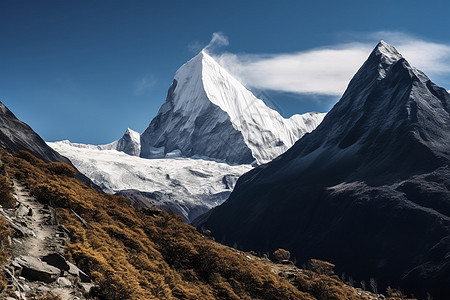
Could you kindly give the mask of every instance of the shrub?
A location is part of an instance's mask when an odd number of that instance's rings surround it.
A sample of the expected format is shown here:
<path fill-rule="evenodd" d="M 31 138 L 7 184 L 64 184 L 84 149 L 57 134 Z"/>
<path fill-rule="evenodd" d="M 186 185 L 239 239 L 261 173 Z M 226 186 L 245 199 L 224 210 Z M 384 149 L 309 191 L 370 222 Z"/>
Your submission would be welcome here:
<path fill-rule="evenodd" d="M 306 270 L 297 275 L 294 281 L 295 285 L 299 290 L 307 293 L 312 295 L 318 300 L 355 300 L 366 299 L 356 294 L 356 290 L 350 287 L 345 285 L 336 275 L 332 277 L 314 272 L 310 270 Z"/>
<path fill-rule="evenodd" d="M 0 205 L 7 208 L 11 208 L 15 207 L 16 203 L 16 201 L 13 196 L 12 194 L 14 190 L 9 179 L 6 176 L 0 175 Z"/>
<path fill-rule="evenodd" d="M 322 275 L 326 275 L 330 276 L 334 275 L 333 267 L 334 269 L 335 265 L 331 264 L 331 263 L 316 259 L 312 259 L 308 261 L 307 265 L 308 269 L 314 272 Z"/>
<path fill-rule="evenodd" d="M 286 250 L 282 249 L 277 249 L 279 250 L 274 251 L 273 255 L 275 263 L 276 262 L 280 262 L 284 260 L 289 260 L 290 258 L 290 252 Z"/>
<path fill-rule="evenodd" d="M 23 159 L 31 164 L 31 165 L 36 166 L 37 166 L 43 163 L 43 161 L 37 158 L 32 154 L 30 152 L 23 150 L 21 150 L 17 152 L 15 156 L 19 158 Z"/>
<path fill-rule="evenodd" d="M 74 177 L 76 175 L 76 171 L 74 167 L 66 163 L 62 162 L 53 162 L 46 165 L 47 169 L 57 175 L 65 175 L 70 177 Z"/>

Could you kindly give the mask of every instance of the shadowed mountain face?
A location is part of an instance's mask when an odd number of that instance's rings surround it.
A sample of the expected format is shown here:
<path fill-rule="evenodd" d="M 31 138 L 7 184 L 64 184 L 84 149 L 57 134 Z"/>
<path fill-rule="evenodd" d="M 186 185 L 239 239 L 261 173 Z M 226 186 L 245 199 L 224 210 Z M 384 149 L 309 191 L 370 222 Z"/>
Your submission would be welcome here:
<path fill-rule="evenodd" d="M 47 145 L 44 140 L 25 123 L 17 119 L 13 113 L 2 103 L 0 101 L 0 147 L 1 147 L 11 152 L 16 152 L 21 150 L 25 150 L 30 152 L 37 157 L 49 162 L 65 162 L 70 163 L 68 159 L 62 156 Z"/>
<path fill-rule="evenodd" d="M 339 272 L 344 271 L 358 281 L 372 277 L 377 279 L 381 288 L 387 284 L 400 286 L 416 295 L 430 292 L 435 299 L 442 299 L 450 293 L 450 150 L 450 96 L 445 89 L 436 86 L 421 72 L 413 67 L 390 45 L 380 42 L 350 83 L 342 98 L 328 114 L 316 130 L 300 139 L 291 149 L 270 163 L 258 167 L 242 176 L 230 197 L 226 202 L 198 220 L 196 224 L 212 230 L 216 240 L 231 244 L 235 242 L 243 248 L 265 251 L 272 251 L 279 247 L 289 249 L 300 264 L 310 258 L 318 258 L 331 261 L 336 264 Z"/>

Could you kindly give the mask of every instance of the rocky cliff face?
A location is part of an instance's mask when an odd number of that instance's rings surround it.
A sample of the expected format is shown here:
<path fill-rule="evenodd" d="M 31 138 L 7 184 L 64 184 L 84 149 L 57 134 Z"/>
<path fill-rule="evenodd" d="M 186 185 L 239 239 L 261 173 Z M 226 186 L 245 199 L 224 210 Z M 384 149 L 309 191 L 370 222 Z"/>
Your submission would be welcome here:
<path fill-rule="evenodd" d="M 443 299 L 449 294 L 450 252 L 450 169 L 450 96 L 446 90 L 435 85 L 421 72 L 413 67 L 390 45 L 380 42 L 352 80 L 343 96 L 314 132 L 303 137 L 288 151 L 270 163 L 256 168 L 240 178 L 235 189 L 227 201 L 196 222 L 211 230 L 217 240 L 240 245 L 247 249 L 271 251 L 279 247 L 291 250 L 300 263 L 314 257 L 334 261 L 339 271 L 344 270 L 359 280 L 376 277 L 381 286 L 388 283 L 401 286 L 416 295 L 429 292 L 437 299 Z"/>

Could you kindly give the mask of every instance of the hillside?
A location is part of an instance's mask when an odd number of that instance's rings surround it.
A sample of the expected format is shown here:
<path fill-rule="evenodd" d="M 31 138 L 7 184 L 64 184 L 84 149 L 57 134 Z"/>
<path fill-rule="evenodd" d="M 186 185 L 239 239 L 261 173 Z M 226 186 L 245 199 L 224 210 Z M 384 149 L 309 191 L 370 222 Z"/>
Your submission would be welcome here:
<path fill-rule="evenodd" d="M 98 286 L 89 297 L 97 297 L 101 299 L 275 299 L 371 299 L 358 296 L 358 291 L 344 284 L 338 277 L 328 273 L 321 274 L 319 270 L 311 270 L 296 276 L 298 283 L 291 283 L 286 279 L 276 274 L 262 260 L 219 244 L 199 233 L 191 226 L 184 224 L 180 217 L 152 209 L 135 209 L 126 198 L 100 193 L 88 187 L 73 177 L 74 171 L 70 166 L 63 164 L 48 164 L 26 152 L 21 152 L 16 156 L 2 154 L 1 159 L 7 175 L 28 186 L 32 195 L 40 202 L 55 208 L 59 222 L 67 228 L 69 235 L 69 241 L 65 249 L 65 256 L 83 270 Z M 0 236 L 10 234 L 2 222 Z"/>

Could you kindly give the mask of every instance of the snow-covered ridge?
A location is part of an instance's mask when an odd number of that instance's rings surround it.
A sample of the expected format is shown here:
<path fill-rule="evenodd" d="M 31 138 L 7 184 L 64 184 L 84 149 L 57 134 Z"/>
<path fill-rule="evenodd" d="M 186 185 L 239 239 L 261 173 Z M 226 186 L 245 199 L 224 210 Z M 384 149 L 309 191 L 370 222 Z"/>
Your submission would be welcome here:
<path fill-rule="evenodd" d="M 160 151 L 166 153 L 178 150 L 185 156 L 200 155 L 223 160 L 234 163 L 249 163 L 255 160 L 259 163 L 266 163 L 284 152 L 306 133 L 312 131 L 322 120 L 325 114 L 319 113 L 310 113 L 302 115 L 295 115 L 288 119 L 283 118 L 278 112 L 266 106 L 263 101 L 257 98 L 236 79 L 223 68 L 204 50 L 185 64 L 177 71 L 166 101 L 141 138 L 142 149 L 141 156 L 150 158 L 156 155 L 161 155 Z"/>
<path fill-rule="evenodd" d="M 231 121 L 235 129 L 241 132 L 254 157 L 260 164 L 269 161 L 285 151 L 297 141 L 299 137 L 315 129 L 321 122 L 325 114 L 313 113 L 309 113 L 302 115 L 295 115 L 288 119 L 283 118 L 278 112 L 270 108 L 261 100 L 257 98 L 236 79 L 232 76 L 223 68 L 209 55 L 203 50 L 201 54 L 203 59 L 202 62 L 203 69 L 202 76 L 205 91 L 210 101 L 218 106 L 229 115 Z M 264 132 L 272 132 L 277 141 L 269 141 L 265 139 Z M 260 132 L 252 130 L 254 126 Z"/>
<path fill-rule="evenodd" d="M 139 156 L 140 152 L 140 134 L 132 129 L 128 128 L 122 138 L 118 140 L 108 144 L 100 145 L 84 144 L 80 143 L 74 143 L 68 140 L 64 140 L 55 143 L 70 145 L 72 147 L 95 150 L 115 150 L 123 152 L 127 154 L 135 156 Z M 50 145 L 54 143 L 48 143 Z"/>

